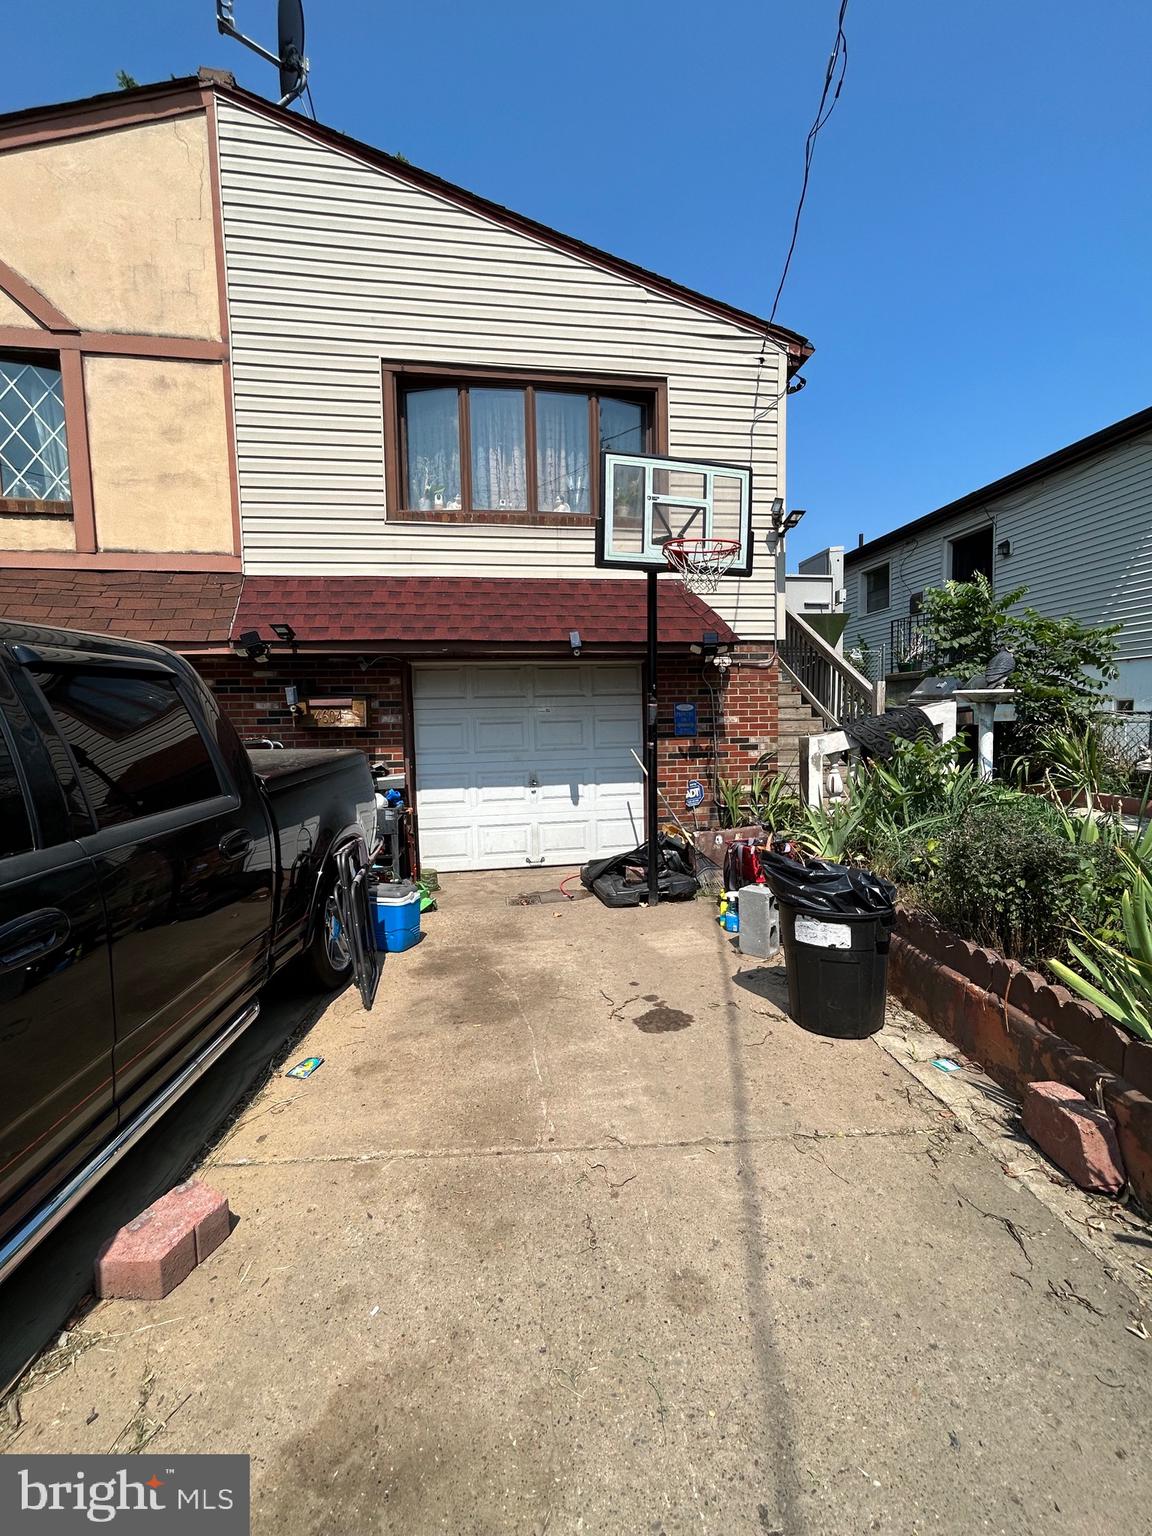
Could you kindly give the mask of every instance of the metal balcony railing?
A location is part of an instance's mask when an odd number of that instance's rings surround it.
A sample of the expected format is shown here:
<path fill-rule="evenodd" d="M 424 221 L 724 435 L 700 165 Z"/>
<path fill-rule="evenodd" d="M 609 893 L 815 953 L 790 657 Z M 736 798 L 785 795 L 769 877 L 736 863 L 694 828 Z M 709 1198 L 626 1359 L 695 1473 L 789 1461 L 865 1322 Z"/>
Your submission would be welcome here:
<path fill-rule="evenodd" d="M 890 630 L 890 651 L 892 667 L 896 670 L 911 671 L 930 670 L 935 660 L 935 646 L 928 631 L 925 614 L 920 613 L 891 621 Z"/>

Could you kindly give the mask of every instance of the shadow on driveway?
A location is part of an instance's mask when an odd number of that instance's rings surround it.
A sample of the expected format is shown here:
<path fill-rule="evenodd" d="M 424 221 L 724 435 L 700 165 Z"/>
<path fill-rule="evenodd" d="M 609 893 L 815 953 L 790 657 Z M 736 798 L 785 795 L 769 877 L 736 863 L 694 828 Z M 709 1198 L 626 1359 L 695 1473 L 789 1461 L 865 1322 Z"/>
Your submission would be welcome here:
<path fill-rule="evenodd" d="M 107 1238 L 190 1172 L 212 1143 L 296 1047 L 296 1043 L 332 1001 L 332 995 L 302 995 L 299 976 L 290 973 L 276 979 L 261 996 L 261 1015 L 242 1037 L 84 1199 L 31 1254 L 0 1289 L 0 1313 L 5 1323 L 0 1335 L 0 1394 L 7 1388 L 72 1316 L 89 1305 L 96 1253 Z"/>

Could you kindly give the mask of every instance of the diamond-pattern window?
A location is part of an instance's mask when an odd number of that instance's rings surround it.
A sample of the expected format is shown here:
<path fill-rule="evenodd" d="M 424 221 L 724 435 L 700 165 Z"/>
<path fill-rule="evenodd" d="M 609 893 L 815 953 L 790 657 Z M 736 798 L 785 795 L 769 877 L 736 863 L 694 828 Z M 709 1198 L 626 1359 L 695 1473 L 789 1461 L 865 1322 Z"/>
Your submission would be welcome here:
<path fill-rule="evenodd" d="M 58 368 L 19 358 L 0 356 L 0 497 L 65 502 L 71 498 L 61 374 Z"/>

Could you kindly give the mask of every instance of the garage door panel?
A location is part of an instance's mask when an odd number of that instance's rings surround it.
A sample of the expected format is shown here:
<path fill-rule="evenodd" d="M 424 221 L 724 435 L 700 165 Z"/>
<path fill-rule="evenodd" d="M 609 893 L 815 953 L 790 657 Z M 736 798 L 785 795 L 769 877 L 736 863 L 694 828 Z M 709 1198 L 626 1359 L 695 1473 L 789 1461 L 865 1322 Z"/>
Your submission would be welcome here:
<path fill-rule="evenodd" d="M 462 667 L 429 669 L 420 673 L 420 688 L 422 701 L 442 700 L 447 699 L 461 700 L 467 697 L 467 679 L 468 669 Z"/>
<path fill-rule="evenodd" d="M 470 809 L 471 802 L 470 789 L 471 776 L 462 777 L 458 769 L 448 769 L 437 773 L 422 773 L 420 785 L 421 806 L 431 807 L 440 815 L 462 815 Z"/>
<path fill-rule="evenodd" d="M 643 799 L 642 787 L 637 783 L 637 771 L 634 764 L 630 769 L 622 764 L 614 769 L 610 768 L 593 771 L 590 792 L 597 807 L 606 806 L 614 808 L 623 803 Z"/>
<path fill-rule="evenodd" d="M 568 713 L 535 714 L 533 721 L 534 744 L 543 751 L 570 749 L 582 752 L 590 745 L 590 723 L 586 716 Z"/>
<path fill-rule="evenodd" d="M 510 700 L 527 701 L 530 696 L 529 669 L 521 667 L 475 667 L 470 669 L 470 696 L 476 700 Z"/>
<path fill-rule="evenodd" d="M 614 749 L 634 747 L 638 750 L 641 744 L 642 735 L 639 721 L 631 717 L 598 716 L 594 722 L 593 742 L 597 749 Z"/>
<path fill-rule="evenodd" d="M 506 823 L 496 822 L 478 825 L 476 829 L 477 850 L 481 857 L 513 859 L 515 863 L 525 862 L 531 854 L 530 840 L 531 824 L 527 821 Z"/>
<path fill-rule="evenodd" d="M 592 693 L 601 697 L 613 695 L 639 700 L 640 692 L 640 677 L 638 668 L 630 667 L 592 667 L 591 672 Z"/>
<path fill-rule="evenodd" d="M 587 820 L 570 819 L 566 821 L 559 821 L 542 823 L 539 828 L 539 850 L 546 863 L 581 863 L 593 856 L 593 828 Z"/>
<path fill-rule="evenodd" d="M 422 728 L 420 741 L 421 749 L 426 756 L 452 754 L 458 758 L 469 751 L 468 722 L 465 718 L 447 719 L 434 718 L 425 721 Z"/>
<path fill-rule="evenodd" d="M 546 702 L 550 699 L 562 700 L 586 696 L 589 691 L 589 670 L 595 670 L 584 667 L 558 667 L 554 668 L 536 668 L 533 693 L 537 702 Z"/>
<path fill-rule="evenodd" d="M 475 718 L 473 731 L 475 748 L 478 753 L 503 755 L 522 754 L 527 748 L 529 739 L 528 720 L 524 715 L 515 716 L 502 714 L 496 717 L 481 714 Z"/>
<path fill-rule="evenodd" d="M 476 808 L 495 814 L 514 807 L 523 815 L 531 803 L 531 794 L 526 773 L 495 772 L 483 771 L 475 775 L 476 792 L 474 798 Z"/>
<path fill-rule="evenodd" d="M 470 823 L 464 824 L 446 825 L 427 827 L 422 824 L 420 831 L 421 857 L 438 870 L 462 870 L 475 867 L 474 826 Z"/>
<path fill-rule="evenodd" d="M 645 839 L 642 806 L 636 806 L 634 816 L 620 815 L 599 815 L 596 820 L 596 846 L 593 854 L 598 856 L 627 851 L 643 843 Z"/>

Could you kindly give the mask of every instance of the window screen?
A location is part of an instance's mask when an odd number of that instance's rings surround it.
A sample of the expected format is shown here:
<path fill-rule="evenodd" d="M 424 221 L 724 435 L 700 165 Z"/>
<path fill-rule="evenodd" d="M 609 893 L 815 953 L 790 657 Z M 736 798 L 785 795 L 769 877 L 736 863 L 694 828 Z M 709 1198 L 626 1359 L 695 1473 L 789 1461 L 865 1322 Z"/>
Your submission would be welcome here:
<path fill-rule="evenodd" d="M 33 841 L 27 808 L 9 745 L 4 735 L 0 732 L 0 859 L 31 850 Z"/>
<path fill-rule="evenodd" d="M 69 669 L 39 673 L 36 677 L 77 763 L 81 781 L 100 828 L 209 799 L 222 791 L 202 736 L 169 677 L 98 670 Z"/>

